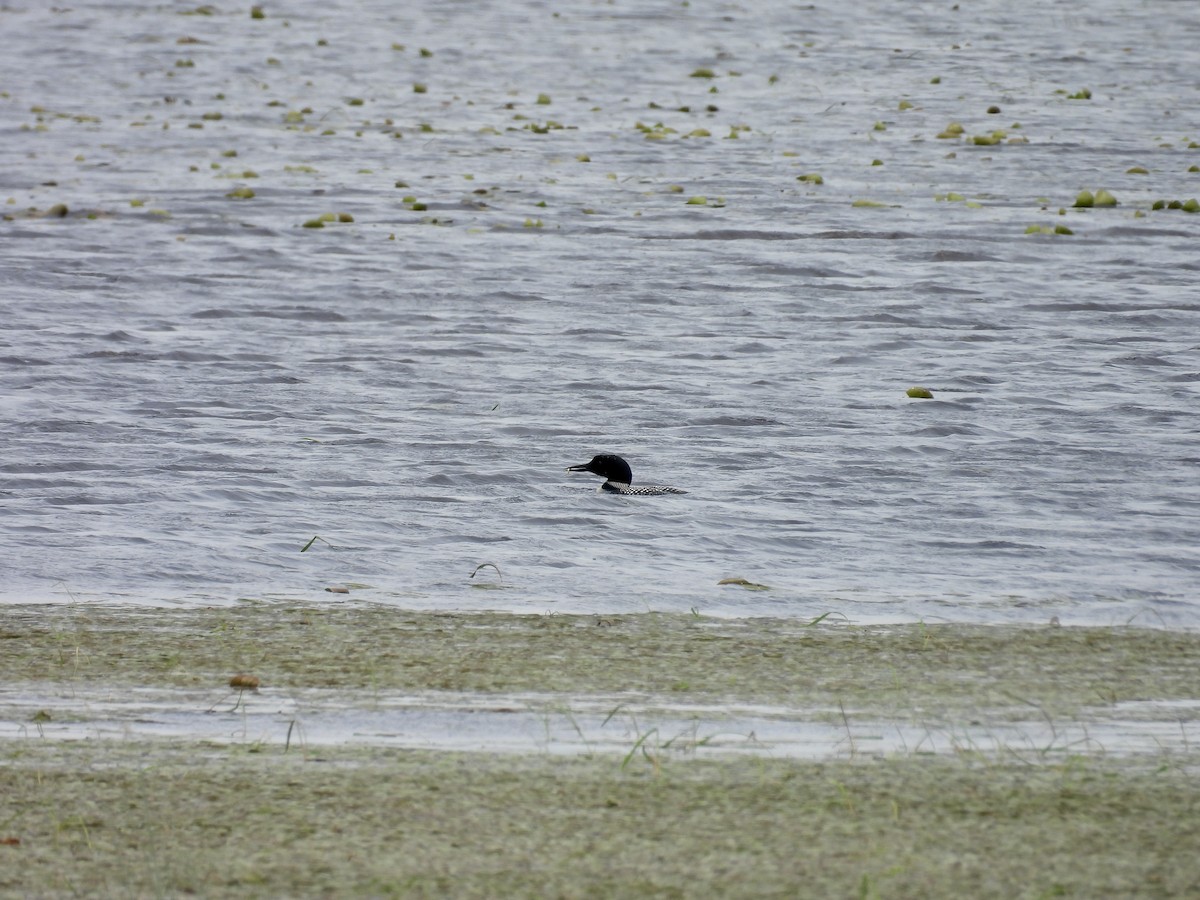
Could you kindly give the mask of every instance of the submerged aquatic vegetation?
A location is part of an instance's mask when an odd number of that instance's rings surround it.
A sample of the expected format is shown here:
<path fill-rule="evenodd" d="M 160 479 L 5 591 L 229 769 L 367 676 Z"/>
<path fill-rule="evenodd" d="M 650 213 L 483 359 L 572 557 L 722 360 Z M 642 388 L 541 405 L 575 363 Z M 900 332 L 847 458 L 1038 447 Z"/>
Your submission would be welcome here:
<path fill-rule="evenodd" d="M 769 586 L 762 584 L 749 581 L 743 578 L 725 578 L 716 583 L 720 586 L 733 585 L 742 587 L 747 590 L 758 591 L 763 591 L 770 590 Z"/>

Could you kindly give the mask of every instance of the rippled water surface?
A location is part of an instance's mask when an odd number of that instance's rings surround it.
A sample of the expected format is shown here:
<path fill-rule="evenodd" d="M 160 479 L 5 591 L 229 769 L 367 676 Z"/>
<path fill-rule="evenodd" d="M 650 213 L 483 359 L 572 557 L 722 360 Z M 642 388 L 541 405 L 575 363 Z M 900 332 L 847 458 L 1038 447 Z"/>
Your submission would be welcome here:
<path fill-rule="evenodd" d="M 0 594 L 9 602 L 54 598 L 209 604 L 244 597 L 327 597 L 325 586 L 355 584 L 350 597 L 411 607 L 613 611 L 664 609 L 875 619 L 1200 624 L 1200 289 L 1200 216 L 1151 204 L 1200 196 L 1200 84 L 1194 75 L 1200 6 L 1179 2 L 938 3 L 616 2 L 265 4 L 261 20 L 246 5 L 83 1 L 68 7 L 11 4 L 0 9 L 0 183 Z M 687 495 L 628 499 L 594 493 L 596 479 L 563 471 L 605 450 L 628 457 L 637 480 L 675 484 Z M 1117 207 L 1072 209 L 1078 192 L 1114 194 Z M 327 212 L 353 219 L 303 228 Z M 771 590 L 716 584 L 741 577 Z"/>

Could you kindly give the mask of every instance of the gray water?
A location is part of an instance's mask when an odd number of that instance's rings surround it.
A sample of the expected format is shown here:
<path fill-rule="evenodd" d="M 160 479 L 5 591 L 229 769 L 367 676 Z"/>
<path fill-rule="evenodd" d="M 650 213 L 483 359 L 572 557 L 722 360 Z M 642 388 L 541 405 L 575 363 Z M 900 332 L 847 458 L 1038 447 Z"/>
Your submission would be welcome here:
<path fill-rule="evenodd" d="M 0 341 L 0 591 L 2 600 L 213 604 L 245 598 L 347 600 L 323 588 L 350 583 L 352 599 L 410 607 L 615 612 L 647 609 L 886 620 L 1200 625 L 1199 217 L 1151 203 L 1200 196 L 1200 84 L 1195 67 L 1200 5 L 1178 2 L 935 3 L 619 2 L 269 3 L 255 20 L 248 4 L 81 2 L 68 7 L 6 6 L 0 12 Z M 595 493 L 596 479 L 563 471 L 601 451 L 627 456 L 637 481 L 673 483 L 688 495 L 626 499 Z M 1112 191 L 1116 208 L 1071 209 L 1083 189 Z M 999 144 L 936 137 L 954 121 L 971 137 L 1004 129 Z M 302 228 L 324 212 L 348 212 L 354 221 Z M 931 388 L 932 401 L 906 397 L 913 385 Z M 771 590 L 717 585 L 741 577 Z M 1074 234 L 1026 234 L 1062 223 Z"/>

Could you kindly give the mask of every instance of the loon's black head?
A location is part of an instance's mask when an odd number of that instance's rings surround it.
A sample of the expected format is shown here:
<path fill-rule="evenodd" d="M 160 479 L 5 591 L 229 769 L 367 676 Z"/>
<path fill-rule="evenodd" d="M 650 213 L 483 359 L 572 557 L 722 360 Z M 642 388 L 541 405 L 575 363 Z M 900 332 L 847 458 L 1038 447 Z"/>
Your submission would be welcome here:
<path fill-rule="evenodd" d="M 631 470 L 627 462 L 619 456 L 611 454 L 602 454 L 594 457 L 589 463 L 568 467 L 567 472 L 589 472 L 601 476 L 608 481 L 628 485 L 632 483 L 632 477 Z"/>

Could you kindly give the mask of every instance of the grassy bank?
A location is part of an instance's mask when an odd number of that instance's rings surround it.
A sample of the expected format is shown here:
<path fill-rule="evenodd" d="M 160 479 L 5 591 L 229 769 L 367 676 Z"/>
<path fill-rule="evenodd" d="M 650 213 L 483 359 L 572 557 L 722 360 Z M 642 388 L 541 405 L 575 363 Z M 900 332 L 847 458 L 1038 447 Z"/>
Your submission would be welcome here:
<path fill-rule="evenodd" d="M 134 739 L 67 742 L 42 740 L 33 726 L 0 737 L 0 888 L 4 896 L 449 896 L 1174 897 L 1200 892 L 1200 754 L 1189 751 L 1119 758 L 1089 744 L 1087 753 L 917 755 L 816 761 L 752 757 L 498 755 L 360 748 L 291 747 Z M 380 689 L 561 694 L 633 691 L 674 701 L 807 705 L 900 720 L 918 715 L 948 723 L 1033 715 L 1088 721 L 1114 715 L 1123 701 L 1176 701 L 1200 698 L 1200 636 L 1151 630 L 932 626 L 877 627 L 652 615 L 613 618 L 414 613 L 383 608 L 247 604 L 228 609 L 122 610 L 89 606 L 0 608 L 0 679 L 9 695 L 29 685 L 221 687 L 234 672 L 249 671 L 273 687 L 338 687 L 352 698 Z M 1195 707 L 1179 707 L 1180 728 L 1194 728 Z"/>
<path fill-rule="evenodd" d="M 10 896 L 289 896 L 751 897 L 1184 897 L 1200 891 L 1200 801 L 1195 776 L 1182 770 L 1080 758 L 1047 767 L 936 757 L 815 763 L 764 759 L 638 761 L 622 770 L 619 759 L 473 755 L 396 751 L 341 751 L 310 754 L 133 742 L 25 743 L 2 748 L 8 764 L 0 768 L 0 838 L 21 843 L 0 847 L 0 890 Z"/>

